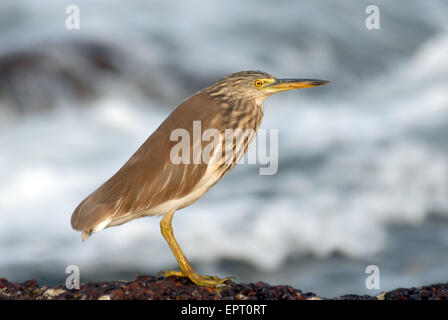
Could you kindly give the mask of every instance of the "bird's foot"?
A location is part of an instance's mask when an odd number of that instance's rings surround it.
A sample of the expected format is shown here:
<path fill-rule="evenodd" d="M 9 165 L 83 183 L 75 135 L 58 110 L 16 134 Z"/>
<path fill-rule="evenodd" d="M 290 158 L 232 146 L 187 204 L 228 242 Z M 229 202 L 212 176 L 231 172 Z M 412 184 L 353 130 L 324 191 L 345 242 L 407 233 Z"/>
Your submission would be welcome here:
<path fill-rule="evenodd" d="M 220 278 L 215 276 L 201 275 L 195 272 L 192 272 L 187 274 L 180 271 L 162 271 L 158 274 L 166 278 L 171 276 L 186 277 L 190 279 L 194 283 L 201 286 L 206 286 L 216 288 L 221 288 L 227 286 L 225 282 L 233 278 L 233 277 Z"/>

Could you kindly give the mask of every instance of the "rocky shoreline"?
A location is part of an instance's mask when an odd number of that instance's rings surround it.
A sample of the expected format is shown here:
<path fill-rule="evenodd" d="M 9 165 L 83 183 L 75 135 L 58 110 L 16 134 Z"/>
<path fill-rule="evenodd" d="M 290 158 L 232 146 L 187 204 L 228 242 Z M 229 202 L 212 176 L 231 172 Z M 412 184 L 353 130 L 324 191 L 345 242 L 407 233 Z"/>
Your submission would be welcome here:
<path fill-rule="evenodd" d="M 53 287 L 41 286 L 33 279 L 20 283 L 13 283 L 4 278 L 0 278 L 0 300 L 122 300 L 126 299 L 149 300 L 319 300 L 323 299 L 338 300 L 448 300 L 448 284 L 437 284 L 415 288 L 401 288 L 382 293 L 376 296 L 347 295 L 331 298 L 320 297 L 313 293 L 305 293 L 292 287 L 284 285 L 272 286 L 263 282 L 251 283 L 247 284 L 243 283 L 238 284 L 230 280 L 225 283 L 229 286 L 219 290 L 195 285 L 185 278 L 171 277 L 167 279 L 141 275 L 132 281 L 120 281 L 90 282 L 81 284 L 79 290 L 68 290 L 63 284 Z"/>

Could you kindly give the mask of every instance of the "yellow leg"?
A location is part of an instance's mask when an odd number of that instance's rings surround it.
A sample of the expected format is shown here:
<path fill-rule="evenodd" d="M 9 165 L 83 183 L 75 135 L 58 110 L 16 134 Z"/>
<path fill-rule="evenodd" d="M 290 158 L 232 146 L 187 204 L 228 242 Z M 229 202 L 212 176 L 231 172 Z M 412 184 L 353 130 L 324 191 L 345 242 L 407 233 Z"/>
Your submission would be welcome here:
<path fill-rule="evenodd" d="M 182 271 L 166 271 L 162 272 L 164 277 L 175 276 L 187 277 L 196 284 L 204 286 L 216 287 L 220 287 L 224 286 L 224 282 L 230 279 L 230 277 L 222 279 L 217 277 L 202 275 L 199 274 L 194 271 L 187 259 L 183 253 L 174 236 L 172 226 L 172 218 L 174 214 L 174 210 L 173 212 L 166 214 L 162 219 L 160 223 L 161 230 L 162 234 L 167 242 L 175 257 Z"/>

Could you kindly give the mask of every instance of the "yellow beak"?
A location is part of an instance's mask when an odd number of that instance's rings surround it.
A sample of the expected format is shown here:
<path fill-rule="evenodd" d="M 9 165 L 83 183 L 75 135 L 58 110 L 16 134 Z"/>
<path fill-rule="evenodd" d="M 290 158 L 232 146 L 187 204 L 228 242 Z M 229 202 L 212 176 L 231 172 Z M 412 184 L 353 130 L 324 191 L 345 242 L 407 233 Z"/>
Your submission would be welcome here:
<path fill-rule="evenodd" d="M 329 83 L 330 82 L 325 80 L 307 79 L 276 79 L 272 84 L 265 87 L 268 90 L 274 93 L 277 92 L 285 91 L 294 89 L 298 89 L 317 86 L 324 85 Z"/>

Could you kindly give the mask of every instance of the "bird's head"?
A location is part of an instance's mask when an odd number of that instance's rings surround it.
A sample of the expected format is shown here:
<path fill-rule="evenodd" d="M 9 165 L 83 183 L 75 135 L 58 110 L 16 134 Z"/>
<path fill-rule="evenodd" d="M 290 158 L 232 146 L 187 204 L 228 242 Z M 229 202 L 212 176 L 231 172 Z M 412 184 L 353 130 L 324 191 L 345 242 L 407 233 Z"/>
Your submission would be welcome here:
<path fill-rule="evenodd" d="M 206 92 L 217 99 L 226 102 L 233 100 L 240 100 L 253 101 L 257 104 L 261 104 L 266 98 L 275 93 L 294 89 L 298 89 L 323 85 L 329 83 L 329 81 L 312 79 L 278 79 L 262 71 L 242 71 L 230 75 L 218 81 L 202 91 Z"/>

